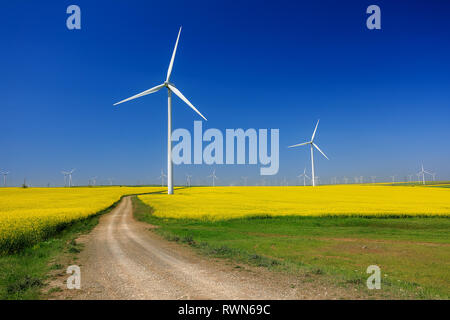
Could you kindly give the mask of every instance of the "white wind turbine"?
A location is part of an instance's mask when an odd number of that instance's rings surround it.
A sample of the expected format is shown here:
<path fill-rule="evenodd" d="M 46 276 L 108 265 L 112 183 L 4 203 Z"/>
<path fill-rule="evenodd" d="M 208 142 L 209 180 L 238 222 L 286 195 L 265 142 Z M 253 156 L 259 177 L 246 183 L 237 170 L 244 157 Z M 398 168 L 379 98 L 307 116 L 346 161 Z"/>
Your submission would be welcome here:
<path fill-rule="evenodd" d="M 171 93 L 173 92 L 191 108 L 199 115 L 204 119 L 207 120 L 190 102 L 174 85 L 174 84 L 170 82 L 170 78 L 173 66 L 175 56 L 181 31 L 182 28 L 180 27 L 178 35 L 169 66 L 167 73 L 166 80 L 161 84 L 114 104 L 116 105 L 150 94 L 156 92 L 165 87 L 167 88 L 168 94 L 168 157 L 167 161 L 168 167 L 168 194 L 173 194 L 173 176 L 172 153 L 172 142 L 171 138 L 172 132 L 172 106 Z"/>
<path fill-rule="evenodd" d="M 164 178 L 168 176 L 166 174 L 165 176 L 163 169 L 161 169 L 161 173 L 159 177 L 157 178 L 160 179 L 161 179 L 161 187 L 165 186 L 164 185 Z"/>
<path fill-rule="evenodd" d="M 315 176 L 317 186 L 318 185 L 320 184 L 320 177 L 319 176 Z"/>
<path fill-rule="evenodd" d="M 73 186 L 72 185 L 72 175 L 75 170 L 75 169 L 70 170 L 72 171 L 61 171 L 61 172 L 64 176 L 64 186 L 67 186 L 67 177 L 69 178 L 68 183 L 69 181 L 69 187 Z"/>
<path fill-rule="evenodd" d="M 114 179 L 112 178 L 108 178 L 108 180 L 110 184 L 111 187 L 113 184 Z"/>
<path fill-rule="evenodd" d="M 247 182 L 248 178 L 247 176 L 244 176 L 240 178 L 244 180 L 244 186 L 247 186 Z"/>
<path fill-rule="evenodd" d="M 188 187 L 191 187 L 191 181 L 192 175 L 186 174 L 186 183 Z"/>
<path fill-rule="evenodd" d="M 395 179 L 396 175 L 393 175 L 389 177 L 393 178 L 392 179 L 392 183 L 395 183 Z"/>
<path fill-rule="evenodd" d="M 311 141 L 289 146 L 289 148 L 301 146 L 310 144 L 311 159 L 312 171 L 312 183 L 314 187 L 316 184 L 315 174 L 314 167 L 314 148 L 315 148 L 328 160 L 329 160 L 327 156 L 322 151 L 314 142 L 314 140 L 316 132 L 319 122 L 319 120 L 318 120 L 314 130 L 313 134 L 311 138 Z"/>
<path fill-rule="evenodd" d="M 431 175 L 432 175 L 431 173 L 425 170 L 424 169 L 423 163 L 421 166 L 421 172 L 420 170 L 417 174 L 419 178 L 421 174 L 422 178 L 422 181 L 424 185 L 425 183 L 425 173 Z"/>
<path fill-rule="evenodd" d="M 3 181 L 4 187 L 6 187 L 6 183 L 7 175 L 10 173 L 8 172 L 4 171 L 0 173 L 2 176 L 3 174 Z"/>
<path fill-rule="evenodd" d="M 215 184 L 215 180 L 219 178 L 215 175 L 215 171 L 217 170 L 214 169 L 211 175 L 208 176 L 208 178 L 212 178 L 212 183 L 213 183 L 212 185 L 214 188 Z"/>
<path fill-rule="evenodd" d="M 299 179 L 303 178 L 303 181 L 305 187 L 306 185 L 306 178 L 310 179 L 310 178 L 306 173 L 306 168 L 305 166 L 303 173 L 297 176 Z"/>
<path fill-rule="evenodd" d="M 92 185 L 95 186 L 96 185 L 97 175 L 96 177 L 92 177 L 90 180 L 91 183 L 92 181 Z"/>

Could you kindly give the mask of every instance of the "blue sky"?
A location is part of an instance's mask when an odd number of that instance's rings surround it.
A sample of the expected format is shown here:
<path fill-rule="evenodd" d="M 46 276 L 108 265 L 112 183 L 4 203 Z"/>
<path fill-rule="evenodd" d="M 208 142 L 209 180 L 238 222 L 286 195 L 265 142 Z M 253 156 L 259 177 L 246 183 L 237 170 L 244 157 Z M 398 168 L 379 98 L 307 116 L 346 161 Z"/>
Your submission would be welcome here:
<path fill-rule="evenodd" d="M 2 47 L 0 51 L 1 76 L 0 81 L 1 111 L 0 168 L 11 171 L 10 183 L 20 184 L 25 177 L 34 185 L 63 184 L 61 170 L 75 168 L 74 183 L 86 184 L 89 177 L 97 176 L 100 184 L 111 176 L 119 183 L 157 183 L 160 169 L 166 166 L 167 93 L 159 92 L 114 108 L 113 103 L 164 81 L 179 26 L 183 27 L 171 80 L 208 119 L 206 128 L 280 128 L 280 169 L 278 174 L 265 180 L 286 179 L 292 181 L 306 167 L 310 170 L 309 151 L 305 148 L 287 149 L 288 145 L 302 142 L 310 137 L 316 121 L 321 118 L 316 141 L 329 157 L 330 162 L 316 154 L 316 173 L 325 182 L 332 177 L 377 176 L 387 181 L 390 175 L 397 174 L 400 179 L 418 171 L 421 162 L 440 179 L 450 179 L 449 121 L 450 116 L 450 4 L 446 1 L 239 1 L 170 1 L 75 1 L 12 1 L 2 4 L 0 12 Z M 249 181 L 260 182 L 259 166 L 215 166 L 221 184 L 236 183 L 242 175 L 249 176 Z M 193 129 L 193 120 L 200 120 L 180 99 L 173 97 L 173 128 Z M 204 183 L 212 168 L 205 165 L 182 165 L 175 167 L 175 183 L 183 183 L 185 172 L 193 173 L 193 183 Z M 82 15 L 82 29 L 73 31 L 66 29 L 66 7 L 71 4 L 80 5 Z M 373 3 L 381 7 L 382 30 L 367 30 L 365 9 Z"/>

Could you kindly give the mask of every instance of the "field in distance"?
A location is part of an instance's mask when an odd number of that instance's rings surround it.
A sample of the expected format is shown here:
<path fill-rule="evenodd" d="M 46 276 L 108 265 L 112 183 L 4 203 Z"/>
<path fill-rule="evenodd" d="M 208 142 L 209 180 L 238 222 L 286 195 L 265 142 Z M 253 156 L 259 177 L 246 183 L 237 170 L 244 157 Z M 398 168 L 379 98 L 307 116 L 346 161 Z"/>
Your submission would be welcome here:
<path fill-rule="evenodd" d="M 307 187 L 198 187 L 179 190 L 172 196 L 168 197 L 164 194 L 156 195 L 145 195 L 138 197 L 144 202 L 154 207 L 154 214 L 159 217 L 217 220 L 239 218 L 253 216 L 354 216 L 387 216 L 392 217 L 415 216 L 450 216 L 450 190 L 446 188 L 417 186 L 413 187 L 381 185 L 331 185 L 333 186 Z"/>
<path fill-rule="evenodd" d="M 123 195 L 154 192 L 164 190 L 158 187 L 85 187 L 83 188 L 0 188 L 0 254 L 15 252 L 45 239 L 52 235 L 57 233 L 69 225 L 75 222 L 105 210 L 119 200 Z"/>

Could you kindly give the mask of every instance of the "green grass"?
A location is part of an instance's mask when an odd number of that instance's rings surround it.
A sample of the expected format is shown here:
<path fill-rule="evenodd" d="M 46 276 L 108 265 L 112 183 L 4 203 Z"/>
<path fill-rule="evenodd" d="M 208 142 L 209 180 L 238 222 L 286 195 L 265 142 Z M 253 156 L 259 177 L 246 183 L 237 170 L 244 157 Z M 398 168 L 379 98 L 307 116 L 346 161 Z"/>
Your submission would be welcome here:
<path fill-rule="evenodd" d="M 42 295 L 42 290 L 48 277 L 48 273 L 52 270 L 58 270 L 63 268 L 64 266 L 58 263 L 51 263 L 66 253 L 75 257 L 83 247 L 76 243 L 76 239 L 82 234 L 89 233 L 98 223 L 100 215 L 110 212 L 121 201 L 119 200 L 108 208 L 97 213 L 85 219 L 74 222 L 60 231 L 59 233 L 30 247 L 25 248 L 18 253 L 10 254 L 5 254 L 0 256 L 0 300 L 29 300 L 40 299 Z"/>
<path fill-rule="evenodd" d="M 81 246 L 74 241 L 80 234 L 87 233 L 98 223 L 99 216 L 97 215 L 77 222 L 64 230 L 56 236 L 25 249 L 19 253 L 4 256 L 0 257 L 0 300 L 22 300 L 39 299 L 41 296 L 41 290 L 44 286 L 47 279 L 47 274 L 52 270 L 59 270 L 66 267 L 58 263 L 50 263 L 62 254 L 76 254 L 81 251 Z"/>
<path fill-rule="evenodd" d="M 58 270 L 65 267 L 58 263 L 50 263 L 65 254 L 69 254 L 75 257 L 82 249 L 82 246 L 76 243 L 75 239 L 82 234 L 88 233 L 97 225 L 100 215 L 107 213 L 114 209 L 126 195 L 106 209 L 99 212 L 85 219 L 75 221 L 58 230 L 58 232 L 52 234 L 46 239 L 31 246 L 26 247 L 15 253 L 5 253 L 0 256 L 0 300 L 25 300 L 38 299 L 42 297 L 42 290 L 48 277 L 48 273 L 52 270 Z M 160 193 L 160 191 L 155 192 L 143 193 L 144 194 Z M 59 290 L 55 288 L 51 290 Z"/>
<path fill-rule="evenodd" d="M 155 231 L 170 240 L 185 243 L 197 249 L 204 254 L 231 259 L 241 262 L 292 272 L 321 274 L 342 286 L 355 285 L 361 290 L 367 290 L 365 284 L 368 276 L 365 271 L 369 265 L 379 265 L 382 273 L 382 291 L 385 298 L 450 299 L 450 218 L 372 218 L 348 217 L 262 217 L 211 222 L 207 221 L 158 218 L 152 215 L 152 209 L 134 197 L 135 214 L 138 219 L 159 226 Z"/>

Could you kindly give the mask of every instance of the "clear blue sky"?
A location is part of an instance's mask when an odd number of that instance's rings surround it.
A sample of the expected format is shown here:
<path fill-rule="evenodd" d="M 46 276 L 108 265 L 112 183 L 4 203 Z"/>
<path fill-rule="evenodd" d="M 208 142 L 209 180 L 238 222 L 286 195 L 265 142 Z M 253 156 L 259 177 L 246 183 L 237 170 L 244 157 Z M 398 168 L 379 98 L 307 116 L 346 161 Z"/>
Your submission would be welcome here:
<path fill-rule="evenodd" d="M 74 183 L 86 184 L 89 177 L 98 175 L 100 184 L 110 177 L 121 183 L 157 183 L 160 169 L 166 166 L 167 93 L 159 92 L 114 108 L 113 103 L 164 81 L 179 26 L 184 26 L 171 79 L 208 119 L 206 128 L 280 128 L 280 172 L 272 180 L 286 178 L 292 181 L 306 167 L 311 170 L 308 148 L 287 149 L 288 145 L 301 142 L 310 137 L 316 120 L 321 118 L 316 142 L 329 156 L 330 162 L 316 154 L 317 175 L 325 182 L 331 177 L 378 176 L 388 180 L 391 174 L 401 177 L 418 171 L 421 162 L 440 179 L 450 178 L 450 18 L 450 3 L 446 1 L 190 1 L 17 1 L 1 2 L 0 17 L 2 45 L 0 51 L 0 104 L 1 108 L 0 169 L 11 170 L 11 183 L 20 184 L 25 176 L 34 185 L 63 184 L 61 170 L 75 168 Z M 216 173 L 222 184 L 235 183 L 244 174 L 253 182 L 260 181 L 259 166 L 216 166 Z M 183 102 L 174 97 L 173 128 L 190 128 L 198 118 Z M 175 183 L 183 183 L 186 171 L 194 175 L 193 183 L 204 183 L 211 170 L 210 166 L 175 166 Z M 82 14 L 82 30 L 70 31 L 66 28 L 66 7 L 71 4 L 80 5 Z M 366 7 L 372 4 L 381 6 L 382 30 L 369 31 L 366 27 Z"/>

